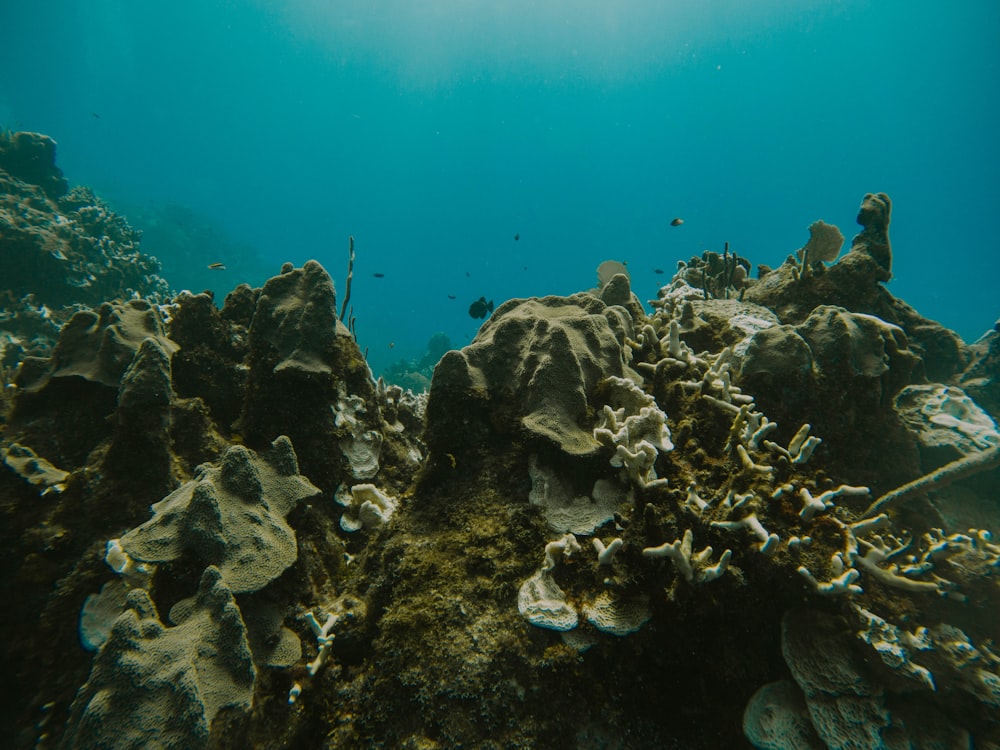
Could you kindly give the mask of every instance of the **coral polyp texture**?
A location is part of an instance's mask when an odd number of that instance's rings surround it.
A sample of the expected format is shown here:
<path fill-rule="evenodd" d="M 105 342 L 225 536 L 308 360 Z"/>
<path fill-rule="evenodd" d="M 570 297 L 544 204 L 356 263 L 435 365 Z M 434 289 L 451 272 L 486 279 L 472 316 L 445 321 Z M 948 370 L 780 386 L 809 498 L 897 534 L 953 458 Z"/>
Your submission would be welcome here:
<path fill-rule="evenodd" d="M 198 468 L 195 478 L 152 506 L 153 518 L 121 537 L 121 548 L 135 561 L 150 563 L 173 562 L 188 555 L 197 565 L 214 565 L 226 584 L 235 594 L 258 591 L 279 575 L 295 561 L 297 554 L 294 533 L 284 519 L 301 499 L 321 494 L 319 490 L 299 474 L 295 454 L 288 439 L 280 436 L 269 450 L 260 457 L 241 445 L 231 446 L 222 456 L 217 467 L 207 463 Z"/>
<path fill-rule="evenodd" d="M 884 284 L 908 260 L 889 246 L 890 200 L 879 192 L 864 197 L 858 219 L 863 229 L 843 254 L 841 231 L 822 222 L 802 225 L 810 241 L 781 266 L 751 279 L 749 260 L 726 251 L 687 260 L 644 307 L 621 263 L 602 264 L 598 288 L 570 295 L 510 300 L 498 306 L 468 346 L 442 354 L 424 395 L 373 378 L 350 328 L 338 319 L 334 282 L 320 263 L 287 264 L 261 288 L 239 285 L 218 308 L 209 294 L 160 297 L 157 285 L 79 297 L 57 325 L 42 325 L 32 288 L 73 289 L 93 247 L 71 240 L 90 211 L 72 213 L 44 137 L 15 136 L 0 143 L 4 264 L 17 253 L 39 253 L 30 276 L 3 275 L 7 302 L 0 320 L 5 368 L 17 367 L 0 428 L 0 579 L 3 670 L 16 678 L 16 693 L 0 702 L 0 729 L 15 747 L 354 748 L 847 748 L 1000 746 L 1000 546 L 997 334 L 970 345 L 892 296 Z M 30 198 L 29 215 L 11 219 L 11 207 Z M 107 252 L 125 252 L 121 232 Z"/>
<path fill-rule="evenodd" d="M 109 747 L 201 747 L 207 743 L 213 718 L 224 708 L 245 712 L 250 709 L 256 672 L 251 655 L 245 626 L 231 591 L 224 585 L 218 570 L 209 566 L 204 573 L 195 598 L 173 627 L 165 627 L 145 589 L 135 589 L 129 594 L 123 614 L 114 623 L 109 637 L 97 654 L 90 677 L 80 689 L 71 708 L 69 724 L 61 746 L 68 748 Z"/>

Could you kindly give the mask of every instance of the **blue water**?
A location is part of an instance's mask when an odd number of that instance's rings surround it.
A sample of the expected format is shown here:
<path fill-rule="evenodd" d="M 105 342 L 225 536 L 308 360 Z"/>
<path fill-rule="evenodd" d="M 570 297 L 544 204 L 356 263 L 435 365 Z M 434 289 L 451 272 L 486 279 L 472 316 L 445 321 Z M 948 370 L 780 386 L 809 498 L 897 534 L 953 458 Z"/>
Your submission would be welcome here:
<path fill-rule="evenodd" d="M 251 244 L 275 273 L 283 261 L 321 260 L 343 291 L 348 235 L 356 236 L 357 258 L 353 294 L 358 336 L 376 372 L 400 357 L 420 357 L 432 333 L 444 330 L 457 347 L 470 341 L 479 323 L 466 313 L 472 300 L 579 291 L 592 285 L 599 261 L 627 260 L 639 298 L 651 298 L 679 260 L 725 243 L 757 263 L 776 265 L 807 240 L 807 225 L 819 218 L 839 225 L 849 240 L 862 194 L 881 190 L 893 198 L 894 294 L 973 341 L 999 317 L 997 231 L 1000 92 L 1000 4 L 996 0 L 844 2 L 713 0 L 654 1 L 536 0 L 484 3 L 467 0 L 257 1 L 1 0 L 0 5 L 0 126 L 46 132 L 59 142 L 59 163 L 73 183 L 88 184 L 110 199 L 155 205 L 177 203 L 212 218 L 237 244 Z M 224 287 L 264 278 L 210 278 Z"/>

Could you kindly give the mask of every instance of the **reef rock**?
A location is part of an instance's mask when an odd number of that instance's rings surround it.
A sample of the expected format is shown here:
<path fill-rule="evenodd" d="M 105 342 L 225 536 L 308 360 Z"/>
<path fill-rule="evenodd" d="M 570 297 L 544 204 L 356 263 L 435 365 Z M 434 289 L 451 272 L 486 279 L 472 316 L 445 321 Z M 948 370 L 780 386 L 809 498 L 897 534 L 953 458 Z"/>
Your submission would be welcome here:
<path fill-rule="evenodd" d="M 170 434 L 171 409 L 174 399 L 171 383 L 170 355 L 156 338 L 149 337 L 143 340 L 130 365 L 121 378 L 115 415 L 115 428 L 105 465 L 110 473 L 125 474 L 134 474 L 133 465 L 140 462 L 145 468 L 146 480 L 165 489 L 174 483 Z"/>
<path fill-rule="evenodd" d="M 967 367 L 958 377 L 958 384 L 997 420 L 1000 420 L 1000 319 L 991 330 L 969 347 L 970 358 Z"/>
<path fill-rule="evenodd" d="M 870 384 L 872 405 L 885 404 L 909 379 L 918 358 L 908 350 L 908 342 L 903 330 L 874 316 L 849 312 L 841 308 L 823 305 L 815 308 L 797 330 L 808 344 L 815 360 L 825 377 L 846 382 L 860 379 Z"/>
<path fill-rule="evenodd" d="M 169 358 L 178 346 L 167 337 L 160 309 L 144 300 L 131 300 L 126 303 L 104 303 L 97 311 L 79 310 L 63 328 L 50 357 L 24 356 L 15 378 L 16 389 L 10 423 L 22 442 L 69 470 L 83 465 L 90 451 L 117 430 L 117 448 L 125 451 L 124 456 L 149 446 L 158 465 L 156 491 L 166 489 L 163 483 L 170 474 L 164 432 L 170 420 Z M 136 363 L 129 383 L 120 394 L 122 380 Z M 159 403 L 152 411 L 145 407 Z M 72 430 L 64 428 L 71 421 Z M 123 407 L 118 409 L 119 396 Z"/>
<path fill-rule="evenodd" d="M 336 298 L 333 282 L 319 263 L 310 260 L 300 269 L 290 269 L 271 279 L 265 284 L 258 299 L 250 332 L 250 347 L 273 349 L 276 360 L 273 369 L 276 374 L 289 368 L 304 373 L 332 374 L 336 365 L 333 343 L 336 334 L 346 332 L 336 315 Z"/>
<path fill-rule="evenodd" d="M 929 472 L 945 464 L 1000 444 L 1000 431 L 995 421 L 960 388 L 933 383 L 907 386 L 897 394 L 894 400 L 895 408 L 920 443 L 923 472 Z"/>
<path fill-rule="evenodd" d="M 740 366 L 739 385 L 748 392 L 756 394 L 763 410 L 779 423 L 798 424 L 807 419 L 816 433 L 828 438 L 825 452 L 832 464 L 846 469 L 851 466 L 860 481 L 870 482 L 878 474 L 891 483 L 901 483 L 917 465 L 916 445 L 893 410 L 893 398 L 912 378 L 921 360 L 909 348 L 904 330 L 872 315 L 853 313 L 837 306 L 819 305 L 799 325 L 783 325 L 762 330 L 753 335 Z M 872 446 L 839 437 L 867 430 L 877 422 L 883 437 L 878 452 L 871 452 Z M 886 466 L 885 456 L 894 455 L 891 468 Z"/>
<path fill-rule="evenodd" d="M 885 272 L 876 278 L 880 281 L 888 281 L 891 277 L 892 254 L 888 234 L 891 209 L 891 201 L 885 193 L 869 193 L 864 196 L 856 221 L 864 228 L 853 240 L 850 252 L 866 254 Z"/>
<path fill-rule="evenodd" d="M 195 295 L 181 292 L 171 306 L 170 335 L 180 348 L 174 355 L 171 362 L 173 387 L 180 398 L 201 398 L 219 424 L 228 430 L 239 417 L 246 383 L 246 368 L 241 366 L 247 354 L 247 335 L 259 291 L 242 284 L 226 297 L 223 308 L 219 311 L 212 296 L 206 292 Z"/>
<path fill-rule="evenodd" d="M 921 366 L 927 377 L 936 380 L 949 379 L 963 368 L 968 356 L 965 345 L 955 333 L 919 315 L 912 307 L 892 296 L 883 284 L 891 278 L 892 255 L 888 232 L 891 202 L 884 193 L 865 195 L 857 219 L 864 229 L 853 239 L 850 251 L 828 267 L 813 263 L 809 274 L 800 269 L 802 263 L 791 255 L 779 268 L 767 272 L 748 286 L 741 299 L 762 305 L 774 311 L 782 323 L 797 324 L 805 320 L 817 306 L 826 305 L 841 307 L 851 312 L 872 315 L 903 329 L 914 353 L 921 357 Z M 822 244 L 832 246 L 836 241 L 824 240 Z"/>
<path fill-rule="evenodd" d="M 782 653 L 799 689 L 787 681 L 768 684 L 756 693 L 747 708 L 744 720 L 746 735 L 756 747 L 765 750 L 796 750 L 809 748 L 868 749 L 928 747 L 943 748 L 972 748 L 970 734 L 913 692 L 895 697 L 868 666 L 864 657 L 854 646 L 836 618 L 814 610 L 789 610 L 782 622 Z M 883 658 L 901 672 L 913 667 L 906 649 L 897 644 L 882 643 Z M 932 645 L 927 641 L 921 646 L 928 650 Z"/>
<path fill-rule="evenodd" d="M 744 713 L 743 728 L 747 738 L 758 750 L 828 750 L 826 744 L 821 742 L 813 729 L 802 693 L 791 680 L 782 680 L 764 685 L 754 693 Z"/>
<path fill-rule="evenodd" d="M 814 368 L 813 353 L 805 339 L 798 332 L 795 326 L 779 325 L 760 330 L 752 336 L 741 363 L 740 379 L 749 392 L 769 394 L 792 410 L 802 410 L 815 386 L 816 374 Z"/>
<path fill-rule="evenodd" d="M 32 449 L 14 442 L 7 446 L 3 453 L 3 463 L 11 470 L 27 482 L 41 488 L 44 495 L 51 491 L 61 491 L 70 473 L 57 468 L 44 458 L 37 455 Z"/>

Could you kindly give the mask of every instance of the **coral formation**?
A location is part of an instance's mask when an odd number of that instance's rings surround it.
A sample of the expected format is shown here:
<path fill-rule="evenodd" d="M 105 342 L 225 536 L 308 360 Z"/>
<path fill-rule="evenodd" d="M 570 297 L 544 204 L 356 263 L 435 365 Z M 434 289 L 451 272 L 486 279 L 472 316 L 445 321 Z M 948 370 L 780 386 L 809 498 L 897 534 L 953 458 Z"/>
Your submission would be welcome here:
<path fill-rule="evenodd" d="M 841 256 L 832 229 L 814 226 L 808 252 L 753 280 L 746 260 L 728 251 L 683 264 L 646 313 L 619 266 L 604 266 L 598 289 L 567 296 L 512 300 L 497 307 L 468 347 L 442 353 L 425 397 L 373 379 L 354 338 L 339 319 L 333 282 L 319 263 L 285 267 L 261 288 L 236 287 L 218 310 L 209 294 L 115 302 L 77 313 L 48 351 L 4 350 L 5 361 L 19 366 L 9 417 L 0 424 L 0 556 L 4 669 L 17 677 L 18 699 L 0 702 L 1 728 L 17 747 L 574 747 L 683 748 L 988 747 L 1000 744 L 998 629 L 1000 567 L 997 430 L 987 402 L 999 378 L 994 338 L 972 348 L 890 295 L 889 200 L 879 193 L 865 198 L 852 251 Z"/>
<path fill-rule="evenodd" d="M 28 132 L 7 133 L 0 130 L 0 168 L 12 177 L 25 183 L 36 185 L 42 189 L 46 196 L 57 200 L 68 192 L 68 183 L 61 170 L 56 165 L 56 143 L 50 136 Z"/>
<path fill-rule="evenodd" d="M 70 709 L 69 722 L 61 745 L 66 748 L 111 747 L 205 747 L 214 717 L 224 708 L 250 709 L 256 672 L 250 653 L 246 630 L 233 596 L 216 568 L 207 567 L 195 598 L 176 619 L 175 627 L 165 627 L 145 589 L 135 589 L 128 597 L 125 611 L 115 622 L 109 638 L 96 655 L 90 677 L 80 689 Z"/>
<path fill-rule="evenodd" d="M 262 457 L 242 446 L 233 446 L 224 453 L 218 467 L 207 464 L 200 466 L 195 478 L 152 506 L 153 518 L 121 537 L 121 548 L 134 560 L 146 563 L 163 563 L 188 558 L 196 565 L 216 567 L 226 585 L 235 593 L 256 592 L 279 575 L 296 560 L 297 552 L 294 533 L 284 520 L 299 501 L 319 494 L 319 490 L 298 473 L 297 461 L 289 439 L 280 436 Z"/>
<path fill-rule="evenodd" d="M 47 460 L 38 456 L 31 448 L 12 442 L 4 450 L 3 456 L 6 466 L 26 481 L 41 488 L 43 494 L 53 491 L 58 492 L 62 490 L 69 473 L 54 466 Z"/>
<path fill-rule="evenodd" d="M 815 265 L 822 262 L 832 263 L 839 254 L 844 241 L 843 235 L 837 227 L 820 220 L 809 226 L 810 238 L 806 245 L 795 253 L 800 263 L 797 270 L 800 278 L 812 273 Z"/>
<path fill-rule="evenodd" d="M 56 142 L 47 136 L 27 132 L 9 133 L 0 130 L 0 280 L 0 360 L 6 368 L 26 355 L 48 356 L 61 328 L 77 311 L 79 304 L 95 308 L 107 301 L 121 301 L 138 297 L 158 303 L 170 297 L 167 282 L 159 276 L 158 259 L 140 251 L 141 234 L 85 187 L 70 188 L 55 162 Z"/>
<path fill-rule="evenodd" d="M 446 353 L 435 369 L 428 405 L 428 417 L 433 423 L 438 413 L 464 410 L 471 414 L 508 412 L 529 435 L 548 440 L 570 455 L 594 454 L 599 447 L 587 422 L 588 396 L 601 378 L 625 374 L 624 339 L 631 334 L 631 318 L 621 306 L 608 306 L 588 293 L 571 296 L 508 301 L 496 309 L 470 346 Z M 432 448 L 462 441 L 460 433 L 447 434 L 451 425 L 439 424 L 427 433 Z"/>

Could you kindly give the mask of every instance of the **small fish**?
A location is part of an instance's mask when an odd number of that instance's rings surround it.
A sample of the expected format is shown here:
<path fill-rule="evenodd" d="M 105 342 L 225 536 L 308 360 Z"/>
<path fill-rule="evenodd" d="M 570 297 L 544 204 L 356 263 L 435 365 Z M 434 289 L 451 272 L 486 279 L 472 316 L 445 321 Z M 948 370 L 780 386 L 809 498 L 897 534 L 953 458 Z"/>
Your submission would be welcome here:
<path fill-rule="evenodd" d="M 664 269 L 658 268 L 654 268 L 654 273 L 658 275 L 661 275 L 665 273 Z"/>
<path fill-rule="evenodd" d="M 92 112 L 92 116 L 96 119 L 101 119 L 101 117 L 98 113 L 94 112 Z"/>
<path fill-rule="evenodd" d="M 470 274 L 467 270 L 464 275 L 468 278 L 470 277 Z"/>
<path fill-rule="evenodd" d="M 519 233 L 515 233 L 514 236 L 514 240 L 517 241 L 519 240 Z"/>
<path fill-rule="evenodd" d="M 216 262 L 208 265 L 208 270 L 226 270 L 226 266 L 220 262 Z"/>
<path fill-rule="evenodd" d="M 389 349 L 393 349 L 395 345 L 394 342 L 389 342 L 388 347 Z"/>
<path fill-rule="evenodd" d="M 454 300 L 456 299 L 456 295 L 452 294 L 448 294 L 447 296 L 449 300 Z"/>
<path fill-rule="evenodd" d="M 385 277 L 385 274 L 380 272 L 375 272 L 371 275 L 375 278 L 379 278 L 380 279 Z"/>
<path fill-rule="evenodd" d="M 674 218 L 670 223 L 671 226 L 676 227 L 680 226 L 684 224 L 684 220 L 680 218 Z"/>
<path fill-rule="evenodd" d="M 484 297 L 481 297 L 469 306 L 469 315 L 475 319 L 483 319 L 493 312 L 494 308 L 494 303 L 491 299 L 488 303 Z"/>

